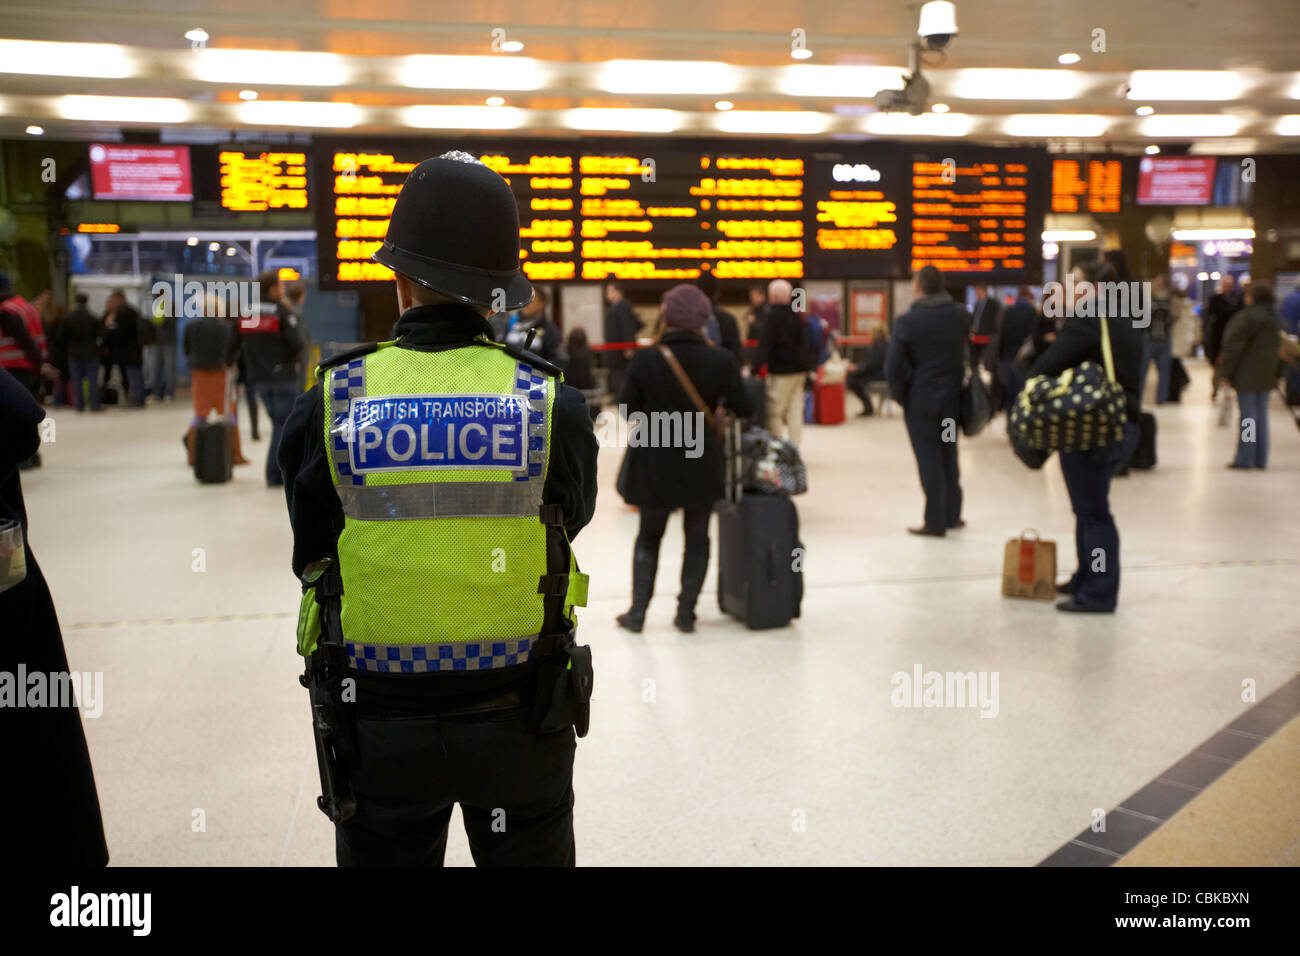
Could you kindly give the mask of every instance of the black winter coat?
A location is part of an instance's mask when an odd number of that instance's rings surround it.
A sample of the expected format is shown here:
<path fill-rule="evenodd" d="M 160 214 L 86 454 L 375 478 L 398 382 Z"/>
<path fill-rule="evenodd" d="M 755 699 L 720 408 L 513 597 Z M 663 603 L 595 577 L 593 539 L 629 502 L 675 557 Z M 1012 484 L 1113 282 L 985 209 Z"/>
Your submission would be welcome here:
<path fill-rule="evenodd" d="M 3 858 L 17 873 L 35 865 L 59 868 L 106 865 L 108 856 L 96 788 L 80 715 L 75 706 L 49 706 L 52 697 L 46 697 L 46 706 L 14 706 L 10 699 L 0 704 L 0 747 L 5 769 L 5 784 L 0 789 L 0 814 L 7 823 Z M 69 667 L 51 594 L 33 552 L 17 465 L 39 450 L 38 423 L 46 416 L 27 390 L 8 372 L 0 368 L 0 522 L 16 521 L 22 526 L 26 547 L 26 577 L 22 582 L 0 593 L 0 673 L 13 682 L 6 692 L 29 696 L 33 675 L 44 675 L 47 692 L 52 675 L 66 674 Z M 20 666 L 25 674 L 24 686 L 17 684 Z"/>
<path fill-rule="evenodd" d="M 657 347 L 638 350 L 629 364 L 627 381 L 619 398 L 631 422 L 645 415 L 646 442 L 668 433 L 662 441 L 668 441 L 675 433 L 679 446 L 686 443 L 689 447 L 633 447 L 631 435 L 617 488 L 627 503 L 641 508 L 707 508 L 723 496 L 723 453 L 719 437 L 693 415 L 697 410 Z M 711 410 L 723 406 L 742 417 L 753 414 L 753 402 L 745 390 L 734 355 L 710 344 L 701 335 L 689 330 L 671 329 L 664 333 L 661 342 L 671 350 L 698 393 Z M 681 413 L 669 419 L 661 413 Z M 669 431 L 674 421 L 678 432 Z"/>
<path fill-rule="evenodd" d="M 1029 376 L 1058 375 L 1088 359 L 1104 369 L 1104 360 L 1101 342 L 1101 319 L 1095 316 L 1088 317 L 1075 315 L 1068 318 L 1050 347 L 1034 362 Z M 1143 334 L 1127 316 L 1107 320 L 1116 381 L 1125 391 L 1128 422 L 1136 424 L 1140 421 L 1141 405 L 1140 387 L 1143 351 Z"/>
<path fill-rule="evenodd" d="M 892 395 L 908 414 L 938 417 L 957 417 L 972 319 L 968 311 L 944 292 L 922 297 L 895 322 L 887 355 L 885 371 Z"/>

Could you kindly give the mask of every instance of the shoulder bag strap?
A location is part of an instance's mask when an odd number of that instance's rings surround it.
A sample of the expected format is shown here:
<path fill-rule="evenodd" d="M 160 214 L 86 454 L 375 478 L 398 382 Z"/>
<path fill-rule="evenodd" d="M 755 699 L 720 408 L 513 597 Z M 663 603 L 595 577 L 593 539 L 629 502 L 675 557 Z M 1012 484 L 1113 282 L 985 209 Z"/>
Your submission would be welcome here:
<path fill-rule="evenodd" d="M 1101 342 L 1105 369 L 1108 379 L 1112 384 L 1116 383 L 1114 371 L 1110 339 L 1108 329 L 1108 318 L 1101 316 Z"/>
<path fill-rule="evenodd" d="M 679 362 L 667 346 L 659 345 L 659 351 L 664 357 L 670 369 L 686 393 L 689 399 L 704 416 L 707 423 L 715 432 L 720 432 L 720 426 L 713 412 L 707 405 L 684 371 Z"/>

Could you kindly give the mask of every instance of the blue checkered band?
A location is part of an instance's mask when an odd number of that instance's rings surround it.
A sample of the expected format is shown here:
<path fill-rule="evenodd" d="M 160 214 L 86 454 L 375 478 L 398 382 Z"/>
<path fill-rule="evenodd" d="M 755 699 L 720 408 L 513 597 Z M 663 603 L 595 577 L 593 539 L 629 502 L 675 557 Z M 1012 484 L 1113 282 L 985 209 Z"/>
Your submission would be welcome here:
<path fill-rule="evenodd" d="M 353 475 L 348 447 L 352 439 L 349 421 L 351 401 L 365 396 L 364 356 L 334 368 L 329 371 L 328 387 L 330 391 L 331 413 L 330 433 L 331 437 L 331 453 L 341 484 L 364 485 L 364 475 Z"/>
<path fill-rule="evenodd" d="M 389 674 L 493 670 L 527 663 L 536 634 L 524 638 L 489 641 L 401 645 L 390 645 L 345 641 L 345 648 L 351 667 L 360 672 Z"/>
<path fill-rule="evenodd" d="M 540 478 L 545 467 L 546 451 L 548 377 L 522 361 L 516 361 L 515 394 L 527 397 L 529 412 L 528 434 L 529 438 L 527 469 L 516 470 L 513 474 L 515 481 L 526 481 L 531 478 Z"/>

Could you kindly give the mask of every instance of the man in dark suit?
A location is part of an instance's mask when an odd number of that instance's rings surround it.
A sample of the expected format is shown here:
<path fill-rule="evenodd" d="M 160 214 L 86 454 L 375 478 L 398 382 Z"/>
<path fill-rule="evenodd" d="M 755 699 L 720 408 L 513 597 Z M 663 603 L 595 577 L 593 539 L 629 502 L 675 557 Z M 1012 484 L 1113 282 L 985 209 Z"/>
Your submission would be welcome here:
<path fill-rule="evenodd" d="M 1116 608 L 1120 573 L 1118 530 L 1109 505 L 1109 487 L 1117 464 L 1127 462 L 1137 444 L 1141 411 L 1140 384 L 1144 339 L 1131 314 L 1099 318 L 1093 309 L 1078 309 L 1086 313 L 1069 315 L 1050 348 L 1036 360 L 1029 374 L 1056 376 L 1086 360 L 1104 367 L 1100 322 L 1107 322 L 1115 379 L 1125 392 L 1127 421 L 1122 441 L 1085 451 L 1062 452 L 1059 459 L 1076 520 L 1076 551 L 1078 571 L 1056 590 L 1071 597 L 1056 606 L 1062 611 L 1109 612 Z M 1116 282 L 1116 272 L 1108 262 L 1087 270 L 1076 269 L 1075 296 L 1081 296 L 1089 283 Z"/>
<path fill-rule="evenodd" d="M 1038 318 L 1038 313 L 1032 292 L 1028 286 L 1020 286 L 1016 302 L 1002 312 L 997 338 L 998 348 L 998 358 L 997 373 L 1005 391 L 1007 408 L 1014 403 L 1024 383 L 1023 375 L 1016 366 L 1015 358 L 1025 341 L 1030 335 Z"/>
<path fill-rule="evenodd" d="M 949 530 L 964 527 L 957 450 L 957 437 L 961 390 L 972 318 L 944 289 L 942 273 L 934 266 L 924 266 L 917 274 L 915 282 L 918 297 L 910 309 L 897 319 L 885 362 L 885 372 L 893 398 L 903 407 L 905 420 L 916 459 L 926 500 L 924 526 L 907 529 L 913 534 L 941 537 Z"/>
<path fill-rule="evenodd" d="M 608 280 L 604 288 L 606 306 L 604 317 L 604 340 L 606 344 L 635 342 L 641 324 L 631 304 L 624 295 L 621 285 L 616 281 Z M 621 393 L 626 377 L 628 364 L 635 350 L 631 348 L 606 350 L 602 355 L 602 361 L 609 374 L 608 388 L 611 395 L 616 396 Z"/>

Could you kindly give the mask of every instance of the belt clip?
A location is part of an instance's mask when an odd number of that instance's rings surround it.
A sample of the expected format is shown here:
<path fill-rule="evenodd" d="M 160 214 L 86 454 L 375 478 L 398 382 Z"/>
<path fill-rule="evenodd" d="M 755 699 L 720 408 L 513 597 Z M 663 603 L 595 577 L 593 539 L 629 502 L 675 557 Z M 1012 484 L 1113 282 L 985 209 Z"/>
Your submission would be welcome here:
<path fill-rule="evenodd" d="M 547 504 L 545 503 L 540 506 L 540 519 L 543 524 L 549 527 L 563 527 L 564 521 L 564 513 L 561 506 L 557 504 Z"/>
<path fill-rule="evenodd" d="M 544 574 L 539 580 L 538 593 L 547 597 L 562 597 L 567 594 L 569 585 L 569 574 Z"/>

